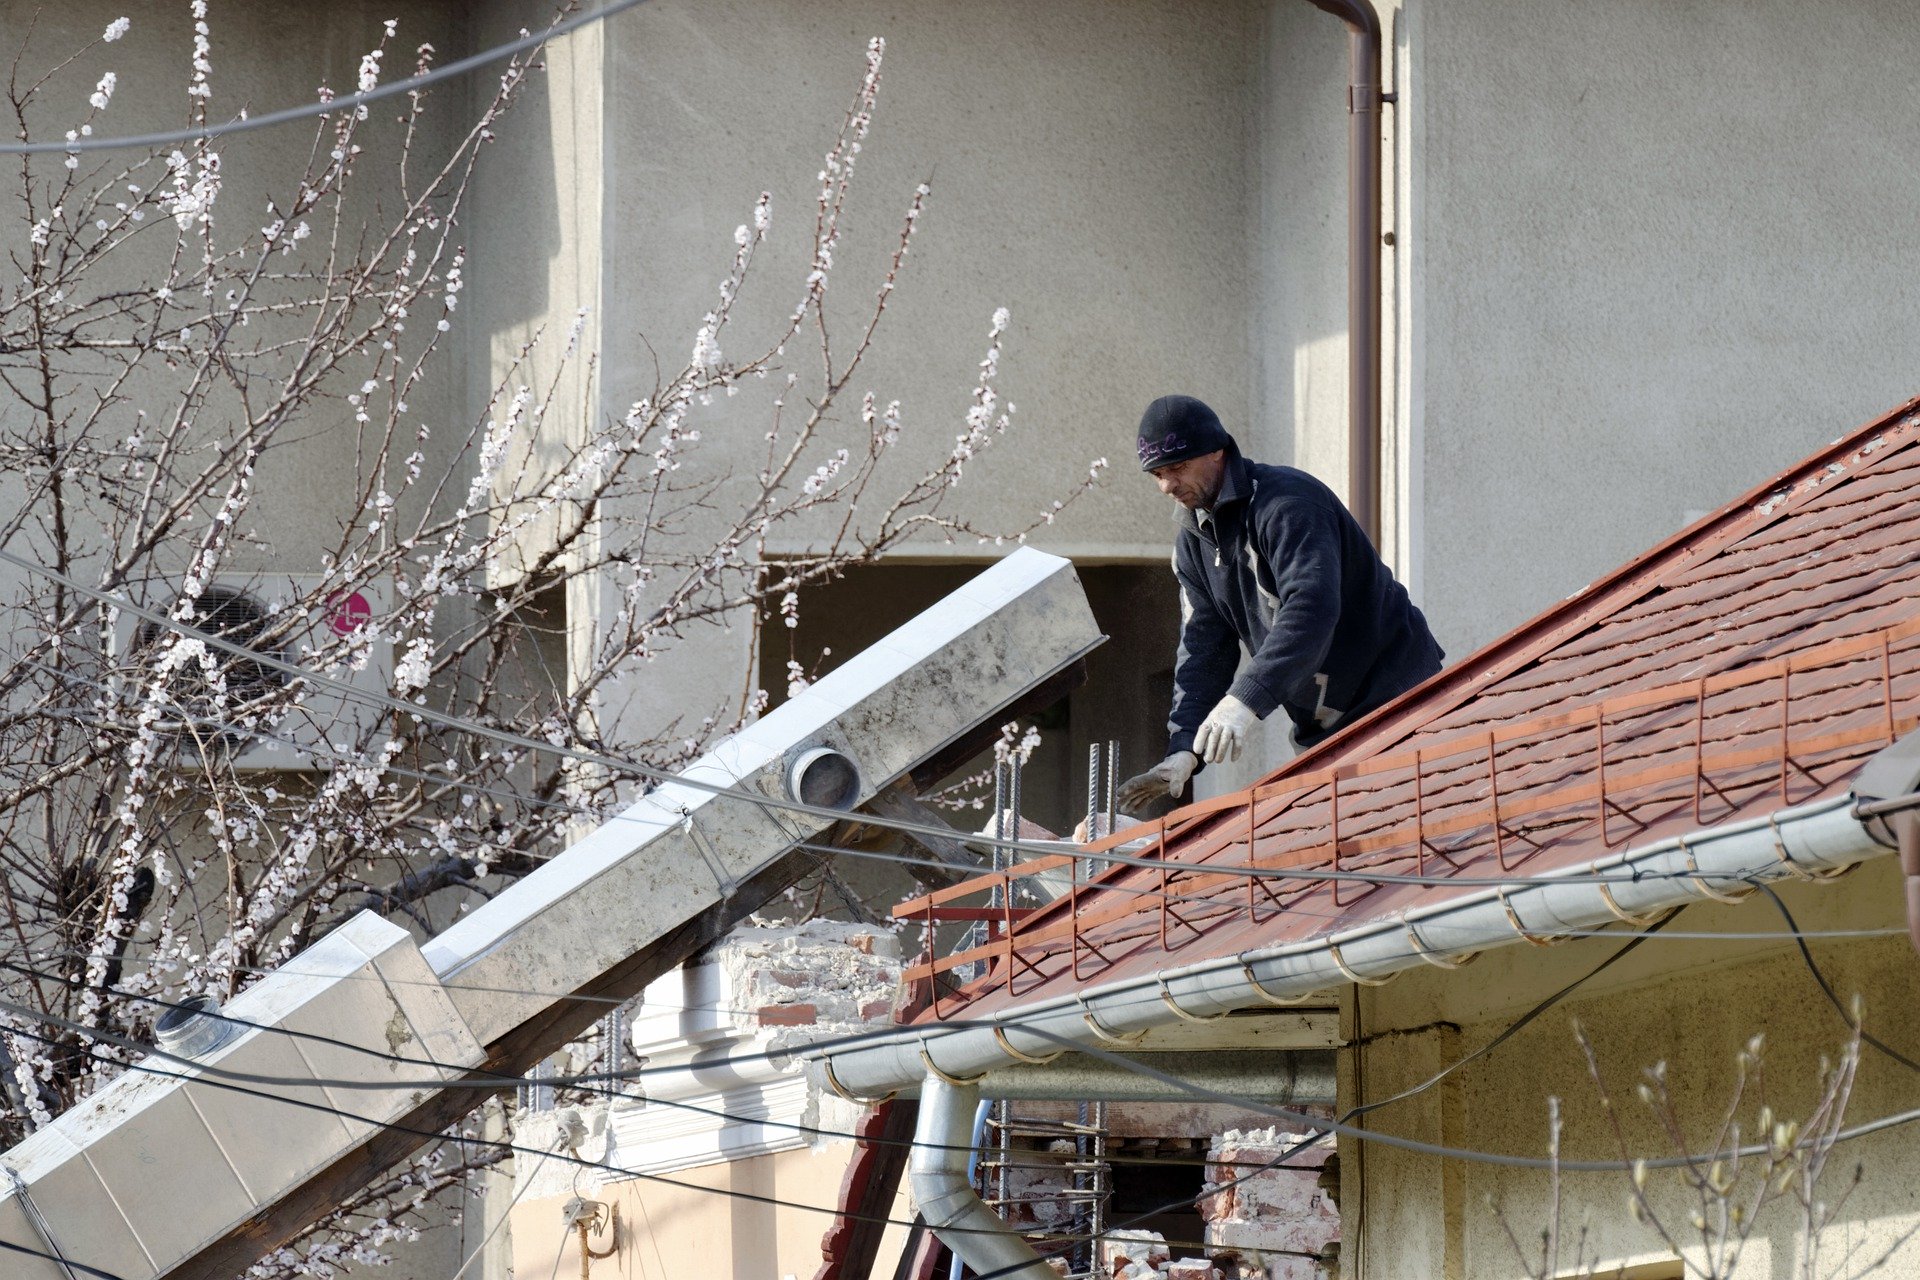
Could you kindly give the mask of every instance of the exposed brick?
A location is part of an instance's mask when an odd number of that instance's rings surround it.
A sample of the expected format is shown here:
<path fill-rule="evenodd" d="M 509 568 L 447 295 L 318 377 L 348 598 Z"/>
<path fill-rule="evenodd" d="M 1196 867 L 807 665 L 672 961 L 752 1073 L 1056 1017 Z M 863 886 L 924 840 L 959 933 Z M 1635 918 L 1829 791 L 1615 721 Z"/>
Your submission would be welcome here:
<path fill-rule="evenodd" d="M 817 1008 L 811 1004 L 792 1004 L 788 1005 L 763 1006 L 758 1011 L 758 1023 L 762 1026 L 794 1026 L 811 1025 L 817 1021 Z"/>
<path fill-rule="evenodd" d="M 1164 1273 L 1166 1280 L 1219 1280 L 1220 1273 L 1209 1260 L 1203 1259 L 1185 1258 L 1169 1264 Z"/>
<path fill-rule="evenodd" d="M 813 980 L 812 975 L 802 972 L 786 970 L 765 970 L 762 975 L 773 982 L 786 987 L 796 989 L 809 985 Z"/>
<path fill-rule="evenodd" d="M 871 1020 L 891 1015 L 893 1008 L 892 999 L 878 999 L 862 1003 L 859 1009 L 859 1015 L 862 1020 Z"/>
<path fill-rule="evenodd" d="M 873 935 L 863 933 L 853 935 L 847 939 L 849 943 L 856 951 L 866 955 L 872 955 L 874 951 L 875 940 Z"/>

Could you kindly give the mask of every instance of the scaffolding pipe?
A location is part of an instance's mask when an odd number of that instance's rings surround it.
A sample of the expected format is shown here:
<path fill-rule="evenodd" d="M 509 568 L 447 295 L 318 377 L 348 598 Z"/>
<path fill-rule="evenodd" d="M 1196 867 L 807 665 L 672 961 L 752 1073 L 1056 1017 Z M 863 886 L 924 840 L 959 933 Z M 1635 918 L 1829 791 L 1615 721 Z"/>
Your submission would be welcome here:
<path fill-rule="evenodd" d="M 1038 1253 L 980 1199 L 967 1174 L 974 1144 L 973 1126 L 979 1103 L 979 1086 L 929 1075 L 923 1082 L 908 1177 L 913 1199 L 920 1216 L 952 1253 L 977 1275 L 993 1275 L 1012 1280 L 1057 1280 L 1057 1275 Z"/>

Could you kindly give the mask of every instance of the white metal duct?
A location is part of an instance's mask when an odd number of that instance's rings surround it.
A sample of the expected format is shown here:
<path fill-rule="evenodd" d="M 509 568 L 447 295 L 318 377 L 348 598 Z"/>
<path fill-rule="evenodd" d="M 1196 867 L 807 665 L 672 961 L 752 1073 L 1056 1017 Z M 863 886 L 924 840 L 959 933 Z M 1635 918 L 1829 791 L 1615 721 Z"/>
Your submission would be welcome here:
<path fill-rule="evenodd" d="M 247 1084 L 228 1089 L 164 1059 L 146 1058 L 147 1071 L 128 1071 L 5 1154 L 0 1163 L 17 1174 L 32 1203 L 30 1209 L 7 1174 L 0 1171 L 0 1239 L 130 1280 L 157 1276 L 332 1162 L 378 1124 L 394 1120 L 415 1105 L 414 1089 L 329 1089 L 321 1080 L 414 1082 L 454 1076 L 484 1056 L 404 928 L 363 912 L 226 1005 L 221 1015 L 250 1025 L 200 1060 L 224 1071 L 315 1082 L 309 1085 Z M 12 1280 L 83 1280 L 93 1273 L 10 1252 L 0 1262 L 0 1274 Z M 444 1068 L 394 1062 L 394 1057 L 446 1064 Z"/>
<path fill-rule="evenodd" d="M 1082 657 L 1103 640 L 1069 561 L 1023 548 L 731 739 L 468 917 L 418 949 L 400 928 L 367 914 L 356 918 L 231 1003 L 224 1013 L 260 1026 L 213 1049 L 206 1061 L 231 1070 L 317 1082 L 313 1085 L 220 1087 L 191 1070 L 164 1077 L 132 1071 L 3 1155 L 0 1166 L 17 1169 L 30 1205 L 0 1168 L 0 1239 L 130 1280 L 230 1277 L 287 1236 L 298 1209 L 346 1177 L 378 1173 L 379 1161 L 347 1162 L 401 1116 L 416 1116 L 446 1089 L 339 1089 L 318 1081 L 435 1080 L 484 1064 L 503 1037 L 543 1036 L 562 1000 L 636 957 L 686 938 L 691 922 L 725 918 L 728 899 L 835 818 L 783 808 L 797 787 L 825 809 L 851 809 Z M 0 1271 L 11 1280 L 79 1280 L 59 1264 L 8 1252 Z M 447 1065 L 444 1073 L 326 1042 Z M 769 805 L 713 792 L 713 785 L 768 797 Z"/>

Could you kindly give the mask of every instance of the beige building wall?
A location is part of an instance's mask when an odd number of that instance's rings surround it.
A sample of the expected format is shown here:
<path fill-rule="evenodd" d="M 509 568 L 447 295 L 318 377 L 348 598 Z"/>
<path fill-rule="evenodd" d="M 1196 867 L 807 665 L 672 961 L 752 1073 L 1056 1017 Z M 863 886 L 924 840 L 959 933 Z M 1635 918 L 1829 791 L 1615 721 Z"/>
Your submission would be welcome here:
<path fill-rule="evenodd" d="M 1739 905 L 1700 904 L 1488 1055 L 1423 1094 L 1369 1114 L 1362 1123 L 1383 1133 L 1496 1153 L 1544 1157 L 1548 1146 L 1547 1097 L 1562 1099 L 1566 1159 L 1613 1159 L 1619 1156 L 1571 1029 L 1575 1020 L 1589 1032 L 1635 1157 L 1673 1154 L 1634 1093 L 1644 1070 L 1664 1061 L 1691 1142 L 1705 1151 L 1736 1081 L 1735 1056 L 1753 1035 L 1765 1036 L 1765 1069 L 1740 1117 L 1749 1142 L 1762 1096 L 1781 1120 L 1803 1118 L 1813 1107 L 1820 1061 L 1838 1057 L 1848 1032 L 1790 944 L 1778 939 L 1687 939 L 1692 933 L 1778 934 L 1786 925 L 1769 900 L 1760 894 Z M 1533 1241 L 1551 1219 L 1547 1174 L 1457 1162 L 1342 1140 L 1342 1217 L 1351 1227 L 1344 1256 L 1363 1278 L 1423 1275 L 1499 1280 L 1525 1276 L 1488 1201 L 1504 1210 L 1519 1237 Z M 1364 1045 L 1341 1055 L 1354 1102 L 1388 1098 L 1485 1045 L 1535 1004 L 1591 969 L 1628 939 L 1627 933 L 1540 949 L 1522 944 L 1490 952 L 1457 973 L 1417 969 L 1378 989 L 1360 989 L 1349 1029 Z M 1824 1274 L 1844 1256 L 1856 1269 L 1892 1250 L 1885 1274 L 1907 1274 L 1920 1264 L 1919 1219 L 1907 1174 L 1920 1150 L 1920 1135 L 1907 1125 L 1835 1148 L 1820 1195 L 1838 1204 L 1859 1165 L 1864 1177 L 1823 1239 Z M 1863 940 L 1811 941 L 1812 953 L 1843 1001 L 1863 997 L 1869 1030 L 1911 1054 L 1907 1015 L 1920 985 L 1920 965 L 1903 935 Z M 1611 1266 L 1673 1257 L 1649 1229 L 1634 1224 L 1622 1173 L 1568 1173 L 1562 1183 L 1561 1220 L 1571 1237 L 1585 1229 L 1592 1255 Z M 1778 891 L 1805 931 L 1903 929 L 1896 864 L 1882 857 L 1832 884 L 1787 884 Z M 1854 1125 L 1911 1108 L 1913 1072 L 1866 1047 L 1846 1116 Z M 1761 1280 L 1796 1274 L 1797 1220 L 1791 1197 L 1764 1214 L 1736 1275 Z M 1691 1203 L 1675 1175 L 1655 1172 L 1648 1188 L 1683 1238 Z"/>
<path fill-rule="evenodd" d="M 852 1144 L 838 1141 L 816 1149 L 798 1149 L 616 1183 L 582 1193 L 618 1209 L 621 1224 L 617 1242 L 599 1234 L 591 1242 L 594 1251 L 617 1248 L 614 1257 L 589 1261 L 588 1280 L 661 1280 L 695 1276 L 708 1280 L 809 1280 L 821 1264 L 821 1239 L 830 1226 Z M 524 1201 L 512 1210 L 513 1275 L 543 1277 L 556 1268 L 561 1276 L 581 1276 L 579 1234 L 563 1228 L 566 1196 Z M 883 1235 L 880 1252 L 884 1273 L 905 1246 L 906 1227 L 895 1225 Z M 912 1209 L 903 1189 L 887 1215 L 898 1222 L 911 1223 Z"/>

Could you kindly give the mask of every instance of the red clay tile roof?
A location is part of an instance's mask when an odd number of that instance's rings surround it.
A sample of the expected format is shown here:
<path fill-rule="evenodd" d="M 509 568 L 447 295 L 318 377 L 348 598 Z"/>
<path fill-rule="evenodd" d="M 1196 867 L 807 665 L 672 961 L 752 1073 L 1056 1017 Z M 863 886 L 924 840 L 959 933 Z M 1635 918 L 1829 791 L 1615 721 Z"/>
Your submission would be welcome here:
<path fill-rule="evenodd" d="M 915 977 L 985 957 L 992 969 L 961 996 L 969 1017 L 1195 961 L 1327 935 L 1474 888 L 1445 882 L 1577 867 L 1624 848 L 1843 792 L 1865 758 L 1916 725 L 1920 692 L 1920 400 L 1834 444 L 1286 765 L 1249 790 L 1185 808 L 1156 825 L 1152 868 L 1114 866 L 1071 896 L 1015 920 L 1010 937 L 919 969 Z M 896 914 L 917 919 L 999 882 L 990 875 L 903 905 Z M 1391 884 L 1313 877 L 1323 871 L 1435 876 L 1441 883 Z M 1303 879 L 1221 874 L 1218 867 L 1248 868 L 1251 830 L 1254 868 L 1305 874 Z M 1064 865 L 1055 859 L 1025 864 L 1023 874 Z M 936 1012 L 955 1016 L 951 997 Z"/>

